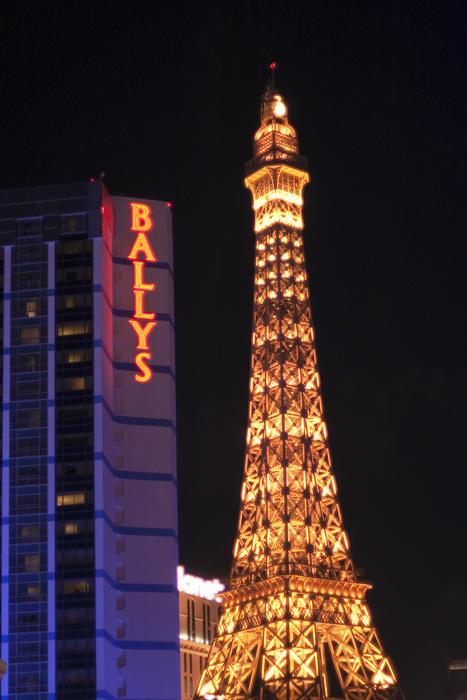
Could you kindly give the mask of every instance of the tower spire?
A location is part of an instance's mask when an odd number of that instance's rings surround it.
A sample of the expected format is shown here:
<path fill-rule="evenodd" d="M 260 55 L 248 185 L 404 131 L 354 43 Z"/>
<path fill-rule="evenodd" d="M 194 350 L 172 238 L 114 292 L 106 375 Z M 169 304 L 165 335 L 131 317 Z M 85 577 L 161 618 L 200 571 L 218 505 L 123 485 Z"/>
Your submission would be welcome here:
<path fill-rule="evenodd" d="M 272 61 L 268 66 L 270 71 L 270 77 L 269 81 L 272 93 L 273 92 L 275 92 L 275 71 L 276 71 L 278 67 L 278 63 L 276 61 Z"/>
<path fill-rule="evenodd" d="M 246 439 L 246 455 L 237 538 L 235 542 L 229 590 L 222 594 L 223 608 L 207 664 L 199 684 L 197 698 L 277 700 L 322 700 L 331 696 L 328 664 L 332 663 L 345 700 L 400 700 L 403 696 L 397 684 L 394 668 L 383 650 L 364 598 L 371 584 L 358 581 L 337 497 L 337 484 L 332 468 L 323 409 L 303 245 L 302 191 L 309 180 L 306 159 L 299 154 L 296 133 L 288 121 L 286 105 L 282 97 L 268 86 L 263 100 L 260 125 L 253 139 L 253 158 L 246 165 L 245 185 L 252 193 L 256 238 L 253 325 L 248 428 Z"/>

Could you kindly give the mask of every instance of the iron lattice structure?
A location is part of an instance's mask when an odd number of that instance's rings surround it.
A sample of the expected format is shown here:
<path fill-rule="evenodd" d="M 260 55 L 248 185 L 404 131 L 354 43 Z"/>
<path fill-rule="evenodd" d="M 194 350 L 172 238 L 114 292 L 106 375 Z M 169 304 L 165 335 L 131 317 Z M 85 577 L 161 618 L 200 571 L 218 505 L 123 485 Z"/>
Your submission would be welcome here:
<path fill-rule="evenodd" d="M 262 101 L 261 125 L 254 138 L 254 158 L 246 165 L 246 186 L 251 190 L 255 215 L 256 252 L 250 392 L 245 471 L 241 494 L 241 507 L 229 590 L 222 595 L 223 610 L 208 660 L 197 691 L 197 698 L 300 700 L 330 698 L 330 668 L 344 698 L 349 700 L 394 699 L 404 697 L 398 686 L 393 665 L 384 653 L 364 597 L 370 585 L 357 580 L 337 496 L 336 481 L 332 471 L 322 402 L 302 236 L 302 190 L 309 179 L 306 160 L 299 154 L 295 131 L 288 122 L 286 107 L 281 97 L 269 86 Z"/>

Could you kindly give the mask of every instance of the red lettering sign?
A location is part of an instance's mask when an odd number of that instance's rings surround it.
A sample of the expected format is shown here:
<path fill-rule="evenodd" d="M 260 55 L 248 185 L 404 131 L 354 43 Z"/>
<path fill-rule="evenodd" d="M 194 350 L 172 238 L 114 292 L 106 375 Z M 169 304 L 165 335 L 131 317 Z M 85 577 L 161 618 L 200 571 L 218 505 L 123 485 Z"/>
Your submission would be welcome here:
<path fill-rule="evenodd" d="M 133 202 L 130 203 L 131 211 L 131 231 L 145 232 L 151 230 L 153 227 L 153 223 L 151 217 L 151 210 L 148 205 Z"/>
<path fill-rule="evenodd" d="M 146 383 L 152 378 L 152 371 L 148 363 L 152 358 L 149 348 L 148 341 L 150 334 L 157 324 L 155 312 L 145 311 L 145 294 L 155 290 L 155 283 L 144 282 L 144 270 L 146 262 L 156 262 L 157 260 L 147 235 L 154 225 L 151 216 L 151 208 L 146 204 L 131 202 L 131 230 L 137 234 L 127 258 L 132 261 L 134 274 L 133 283 L 134 309 L 133 318 L 129 319 L 129 323 L 135 332 L 137 339 L 136 347 L 139 352 L 135 356 L 135 364 L 139 371 L 134 376 L 135 382 Z"/>

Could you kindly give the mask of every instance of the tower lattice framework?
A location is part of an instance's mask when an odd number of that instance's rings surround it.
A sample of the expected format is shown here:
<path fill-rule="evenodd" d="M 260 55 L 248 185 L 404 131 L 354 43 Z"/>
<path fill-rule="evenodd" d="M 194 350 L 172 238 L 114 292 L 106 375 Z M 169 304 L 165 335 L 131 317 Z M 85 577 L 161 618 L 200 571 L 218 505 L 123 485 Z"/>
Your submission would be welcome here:
<path fill-rule="evenodd" d="M 392 699 L 405 698 L 398 686 L 393 665 L 384 653 L 364 597 L 371 584 L 358 581 L 349 549 L 349 539 L 344 529 L 330 457 L 322 402 L 302 236 L 302 191 L 309 178 L 306 159 L 299 155 L 295 131 L 288 122 L 286 105 L 270 84 L 262 98 L 261 125 L 254 137 L 254 158 L 247 164 L 245 184 L 252 192 L 256 234 L 254 305 L 249 410 L 244 478 L 241 493 L 241 506 L 229 590 L 222 595 L 223 611 L 197 693 L 197 698 L 307 700 L 331 697 L 330 668 L 344 698 L 349 700 Z"/>

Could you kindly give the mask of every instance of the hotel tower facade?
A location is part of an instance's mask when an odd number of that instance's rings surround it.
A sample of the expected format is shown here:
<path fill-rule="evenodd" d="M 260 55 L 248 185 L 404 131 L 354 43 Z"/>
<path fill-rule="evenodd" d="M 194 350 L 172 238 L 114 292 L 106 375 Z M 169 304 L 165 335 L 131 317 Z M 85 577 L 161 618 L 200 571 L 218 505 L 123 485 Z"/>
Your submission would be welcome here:
<path fill-rule="evenodd" d="M 1 656 L 9 668 L 1 683 L 1 698 L 82 700 L 94 698 L 141 700 L 176 699 L 180 692 L 178 632 L 175 403 L 172 234 L 172 213 L 166 202 L 110 196 L 102 181 L 12 190 L 0 192 L 1 369 L 3 405 L 1 428 L 2 460 L 1 483 Z"/>

